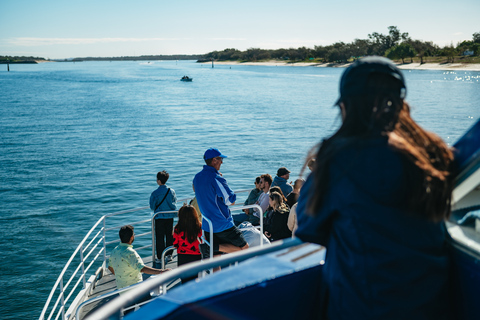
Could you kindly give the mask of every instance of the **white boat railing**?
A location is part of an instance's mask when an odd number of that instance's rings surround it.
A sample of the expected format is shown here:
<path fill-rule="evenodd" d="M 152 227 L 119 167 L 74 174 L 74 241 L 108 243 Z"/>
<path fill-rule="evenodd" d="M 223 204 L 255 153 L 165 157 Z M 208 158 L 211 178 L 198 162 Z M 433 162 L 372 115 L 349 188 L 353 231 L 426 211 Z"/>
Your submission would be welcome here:
<path fill-rule="evenodd" d="M 118 231 L 121 226 L 107 227 L 107 219 L 116 216 L 142 211 L 150 210 L 149 206 L 134 209 L 122 211 L 102 216 L 87 233 L 65 265 L 55 283 L 49 295 L 39 318 L 40 320 L 60 319 L 65 320 L 70 318 L 72 312 L 82 301 L 82 297 L 87 295 L 95 286 L 93 279 L 99 274 L 98 269 L 105 267 L 105 263 L 107 256 L 106 251 L 108 245 L 118 242 L 120 240 L 107 241 L 107 232 L 115 230 L 114 234 L 118 236 Z M 134 224 L 148 223 L 151 219 L 139 221 L 129 223 Z M 78 264 L 74 263 L 75 259 L 81 260 Z M 140 234 L 136 237 L 144 236 L 146 234 Z M 72 301 L 72 295 L 75 299 Z"/>
<path fill-rule="evenodd" d="M 100 268 L 102 273 L 106 265 L 107 255 L 107 246 L 121 242 L 118 238 L 118 231 L 120 227 L 126 224 L 134 225 L 141 225 L 152 224 L 152 218 L 145 219 L 123 223 L 121 219 L 116 220 L 117 224 L 113 221 L 111 226 L 107 224 L 107 219 L 109 218 L 141 211 L 148 211 L 148 216 L 152 213 L 149 207 L 142 207 L 105 215 L 100 218 L 88 232 L 69 259 L 65 265 L 52 288 L 40 315 L 39 320 L 61 319 L 66 320 L 70 319 L 72 315 L 85 298 L 95 288 L 95 279 L 99 273 Z M 152 230 L 147 232 L 136 234 L 136 239 L 152 234 Z M 155 240 L 152 244 L 136 248 L 137 251 L 147 248 L 152 247 L 154 252 Z M 193 198 L 177 199 L 177 204 L 186 203 Z M 235 192 L 236 194 L 251 191 L 249 190 L 240 190 Z M 74 264 L 74 259 L 79 259 L 79 264 Z M 115 240 L 107 241 L 108 236 Z"/>
<path fill-rule="evenodd" d="M 301 245 L 303 242 L 297 238 L 276 241 L 269 246 L 252 248 L 248 250 L 244 250 L 229 254 L 210 260 L 204 260 L 182 266 L 174 270 L 163 273 L 147 281 L 142 282 L 133 287 L 127 292 L 107 303 L 106 305 L 86 316 L 85 320 L 112 319 L 120 319 L 121 315 L 121 310 L 127 306 L 133 305 L 143 296 L 147 293 L 152 291 L 156 291 L 167 283 L 171 282 L 179 278 L 189 277 L 194 276 L 205 271 L 219 267 L 224 268 L 238 263 L 254 257 L 296 246 Z"/>
<path fill-rule="evenodd" d="M 83 307 L 94 302 L 105 299 L 112 296 L 125 291 L 132 289 L 139 285 L 134 283 L 134 285 L 107 293 L 103 295 L 90 299 L 81 303 L 78 307 L 76 311 L 76 319 L 78 319 L 81 311 Z M 238 206 L 233 209 L 236 210 L 240 210 L 254 208 L 258 209 L 260 213 L 261 219 L 261 230 L 263 230 L 263 215 L 261 207 L 257 205 L 249 205 L 245 206 Z M 160 288 L 156 288 L 157 295 L 164 294 L 167 292 L 167 281 L 161 285 L 161 290 Z M 162 253 L 162 269 L 165 268 L 164 259 L 166 252 L 176 249 L 173 247 L 167 247 Z M 211 231 L 213 228 L 211 221 L 207 218 L 203 216 L 209 225 Z M 207 272 L 200 272 L 198 277 L 205 277 L 207 274 Z M 152 215 L 152 232 L 154 232 L 153 226 L 154 224 L 154 220 L 156 215 Z M 262 236 L 263 232 L 260 232 L 260 246 L 263 246 Z M 210 240 L 209 245 L 213 240 L 213 233 L 210 233 Z M 213 259 L 213 250 L 210 250 L 210 259 Z M 161 213 L 170 213 L 176 211 L 164 211 Z M 151 258 L 154 259 L 154 254 Z M 209 270 L 212 272 L 213 268 Z M 112 242 L 106 244 L 114 243 Z M 153 249 L 153 253 L 155 252 Z"/>

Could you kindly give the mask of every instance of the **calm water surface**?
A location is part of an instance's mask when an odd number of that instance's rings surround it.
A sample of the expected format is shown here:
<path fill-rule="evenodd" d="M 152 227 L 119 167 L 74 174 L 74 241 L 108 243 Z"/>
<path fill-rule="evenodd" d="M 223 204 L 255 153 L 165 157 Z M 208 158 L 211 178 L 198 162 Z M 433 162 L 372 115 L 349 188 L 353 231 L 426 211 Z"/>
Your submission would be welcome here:
<path fill-rule="evenodd" d="M 4 65 L 0 73 L 0 215 L 3 262 L 0 267 L 0 319 L 38 318 L 51 288 L 67 260 L 87 231 L 103 214 L 148 205 L 149 194 L 156 188 L 155 173 L 166 168 L 170 173 L 169 185 L 175 189 L 179 197 L 192 196 L 191 181 L 203 165 L 202 154 L 208 147 L 217 147 L 228 156 L 221 169 L 233 190 L 252 188 L 255 176 L 264 173 L 275 174 L 278 167 L 285 166 L 292 171 L 292 180 L 298 176 L 307 151 L 322 138 L 332 133 L 340 124 L 337 110 L 332 106 L 338 95 L 338 82 L 343 69 L 306 67 L 220 66 L 202 65 L 190 61 L 166 62 L 111 62 L 45 63 L 37 65 L 11 65 L 8 73 Z M 435 132 L 451 144 L 480 116 L 480 72 L 405 71 L 408 89 L 407 98 L 413 108 L 413 116 L 423 127 Z M 184 74 L 194 78 L 192 83 L 178 81 Z"/>

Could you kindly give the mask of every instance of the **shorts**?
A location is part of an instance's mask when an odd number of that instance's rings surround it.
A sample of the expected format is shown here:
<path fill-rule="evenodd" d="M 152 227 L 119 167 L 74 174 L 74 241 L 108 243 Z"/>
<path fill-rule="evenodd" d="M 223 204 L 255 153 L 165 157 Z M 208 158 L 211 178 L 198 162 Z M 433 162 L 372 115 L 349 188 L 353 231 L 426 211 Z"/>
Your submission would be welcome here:
<path fill-rule="evenodd" d="M 248 244 L 244 238 L 242 233 L 237 227 L 233 226 L 233 227 L 217 233 L 213 233 L 213 244 L 214 254 L 219 254 L 223 253 L 219 251 L 219 245 L 227 243 L 233 245 L 237 247 L 243 247 Z M 210 242 L 210 233 L 205 230 L 205 239 Z"/>

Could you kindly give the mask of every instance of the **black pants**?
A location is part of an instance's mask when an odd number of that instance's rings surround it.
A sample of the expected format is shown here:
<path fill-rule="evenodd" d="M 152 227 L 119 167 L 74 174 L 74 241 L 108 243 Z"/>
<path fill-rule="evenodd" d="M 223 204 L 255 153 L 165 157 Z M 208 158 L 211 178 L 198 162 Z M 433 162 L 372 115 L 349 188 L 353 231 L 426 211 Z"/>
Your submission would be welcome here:
<path fill-rule="evenodd" d="M 177 257 L 178 266 L 201 260 L 201 255 L 182 254 L 178 254 Z M 182 278 L 180 282 L 185 283 L 189 281 L 193 280 L 197 278 L 197 276 L 192 276 L 194 277 Z"/>
<path fill-rule="evenodd" d="M 161 260 L 162 253 L 165 249 L 165 248 L 169 247 L 173 245 L 173 218 L 168 219 L 155 219 L 155 232 L 156 244 L 157 258 Z"/>

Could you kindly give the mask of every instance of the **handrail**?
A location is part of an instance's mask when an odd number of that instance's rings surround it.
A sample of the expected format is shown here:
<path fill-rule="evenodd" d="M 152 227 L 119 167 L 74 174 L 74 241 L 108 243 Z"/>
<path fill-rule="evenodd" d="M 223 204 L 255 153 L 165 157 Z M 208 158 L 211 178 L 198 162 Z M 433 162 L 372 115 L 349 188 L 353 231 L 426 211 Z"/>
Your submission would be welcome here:
<path fill-rule="evenodd" d="M 155 221 L 156 217 L 160 214 L 171 213 L 176 213 L 178 217 L 178 210 L 170 210 L 168 211 L 160 211 L 153 214 L 150 220 L 151 221 L 151 225 L 152 245 L 152 261 L 155 261 L 156 242 L 155 239 Z"/>
<path fill-rule="evenodd" d="M 107 246 L 118 241 L 106 242 L 107 231 L 118 230 L 119 226 L 107 226 L 106 221 L 107 218 L 144 210 L 149 210 L 149 206 L 120 211 L 104 215 L 98 220 L 88 232 L 73 253 L 63 268 L 51 290 L 38 320 L 44 320 L 48 311 L 49 315 L 47 319 L 51 319 L 54 314 L 57 313 L 57 317 L 66 320 L 69 316 L 66 311 L 69 298 L 73 295 L 81 281 L 87 279 L 87 274 L 92 265 L 101 260 L 106 261 L 107 257 Z M 65 275 L 72 265 L 72 261 L 78 257 L 80 253 L 80 266 L 73 271 L 68 271 L 69 274 L 72 274 L 68 283 L 64 286 L 64 279 Z M 79 274 L 81 278 L 76 283 L 72 289 L 68 287 Z M 193 198 L 188 196 L 188 198 L 178 199 L 177 203 L 186 203 Z M 94 252 L 103 241 L 103 246 L 93 258 L 89 257 L 94 255 Z M 130 223 L 131 224 L 139 224 L 149 222 L 149 219 Z M 84 265 L 87 260 L 92 260 L 84 269 Z M 251 190 L 240 190 L 235 193 L 247 192 Z M 136 249 L 138 250 L 150 247 L 149 245 Z M 83 289 L 88 284 L 83 281 Z M 147 232 L 137 236 L 148 235 L 148 232 Z M 152 240 L 152 248 L 156 242 Z M 57 290 L 59 290 L 58 299 L 56 295 Z M 85 257 L 82 257 L 84 253 L 87 253 Z M 92 233 L 98 229 L 96 234 Z M 78 303 L 74 301 L 69 304 Z M 103 251 L 103 257 L 100 257 Z M 154 237 L 154 231 L 152 237 Z"/>
<path fill-rule="evenodd" d="M 202 214 L 202 218 L 206 220 L 209 226 L 209 231 L 210 229 L 209 236 L 209 242 L 207 243 L 209 247 L 212 247 L 213 243 L 213 225 L 210 219 L 206 218 L 205 215 Z M 213 257 L 214 252 L 213 248 L 210 248 L 209 253 L 209 258 L 210 260 L 214 258 Z M 202 227 L 202 239 L 206 241 L 205 236 L 205 232 Z"/>
<path fill-rule="evenodd" d="M 142 282 L 129 290 L 124 294 L 107 303 L 106 305 L 90 314 L 86 319 L 96 320 L 101 319 L 119 319 L 119 310 L 125 306 L 135 304 L 141 296 L 152 290 L 161 286 L 165 283 L 181 278 L 185 278 L 193 276 L 205 270 L 220 267 L 225 267 L 238 262 L 244 261 L 253 257 L 281 250 L 302 244 L 303 242 L 297 238 L 276 241 L 269 246 L 253 248 L 248 250 L 243 250 L 210 260 L 204 260 L 182 266 L 174 270 L 160 274 L 160 275 L 148 281 Z"/>
<path fill-rule="evenodd" d="M 255 208 L 259 210 L 259 214 L 260 218 L 259 217 L 260 223 L 260 244 L 261 248 L 263 245 L 263 218 L 264 220 L 263 214 L 264 216 L 263 209 L 257 204 L 254 204 L 250 205 L 241 206 L 234 208 L 234 210 L 241 210 L 246 209 Z"/>
<path fill-rule="evenodd" d="M 106 247 L 108 244 L 105 240 L 105 224 L 106 218 L 123 214 L 149 209 L 149 207 L 143 207 L 132 209 L 104 215 L 94 224 L 77 247 L 65 265 L 52 288 L 38 320 L 44 320 L 48 310 L 49 312 L 48 319 L 51 319 L 54 314 L 59 312 L 56 318 L 66 319 L 66 306 L 70 298 L 77 289 L 81 281 L 87 278 L 87 274 L 92 265 L 97 262 L 102 252 L 104 262 L 106 259 Z M 63 282 L 67 272 L 73 264 L 72 261 L 80 256 L 80 263 L 71 273 L 65 287 Z M 90 257 L 101 243 L 103 240 L 103 245 L 93 258 Z M 61 291 L 55 301 L 51 307 L 53 297 L 58 289 Z M 71 289 L 69 287 L 72 282 L 80 273 L 80 276 Z M 83 266 L 87 259 L 91 259 L 91 261 L 84 269 Z M 84 282 L 83 286 L 84 290 L 86 285 Z M 100 230 L 95 233 L 93 231 Z M 82 257 L 84 252 L 86 255 Z M 101 222 L 104 224 L 100 226 Z M 145 220 L 147 223 L 149 220 Z"/>
<path fill-rule="evenodd" d="M 111 296 L 130 290 L 135 287 L 141 284 L 143 282 L 140 282 L 120 289 L 118 289 L 90 299 L 81 303 L 77 309 L 76 311 L 76 315 L 75 319 L 77 320 L 80 319 L 80 313 L 83 307 L 87 305 L 97 301 L 102 300 Z"/>
<path fill-rule="evenodd" d="M 102 216 L 97 222 L 90 230 L 81 242 L 67 262 L 54 285 L 50 293 L 46 303 L 43 309 L 39 319 L 42 320 L 44 319 L 46 311 L 55 291 L 59 285 L 62 280 L 63 283 L 63 277 L 74 258 L 95 228 L 105 219 L 105 216 Z M 61 294 L 63 297 L 63 291 L 62 289 Z M 62 302 L 62 306 L 64 309 L 64 306 Z"/>
<path fill-rule="evenodd" d="M 169 211 L 159 211 L 153 214 L 151 218 L 151 223 L 152 245 L 152 261 L 155 261 L 155 253 L 156 249 L 155 232 L 154 230 L 155 226 L 155 219 L 160 213 L 164 214 L 165 213 L 177 213 L 178 216 L 178 210 L 171 210 Z M 182 203 L 180 202 L 186 203 L 193 199 L 193 198 L 194 197 L 190 198 L 177 199 L 177 203 Z M 247 192 L 252 191 L 249 189 L 244 189 L 240 190 L 234 191 L 235 194 Z M 210 230 L 213 228 L 210 221 L 206 218 L 206 219 L 210 226 Z M 240 207 L 236 206 L 231 206 L 235 208 L 235 210 L 240 209 Z M 210 240 L 213 241 L 213 235 L 211 235 Z M 148 209 L 150 207 L 143 207 Z M 203 215 L 202 213 L 202 218 L 204 218 Z"/>

